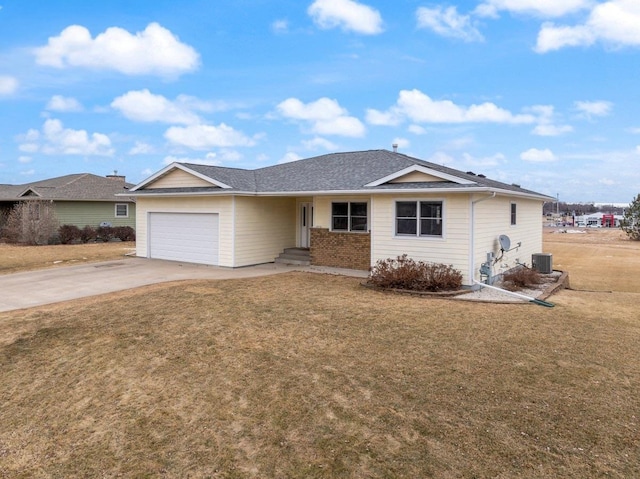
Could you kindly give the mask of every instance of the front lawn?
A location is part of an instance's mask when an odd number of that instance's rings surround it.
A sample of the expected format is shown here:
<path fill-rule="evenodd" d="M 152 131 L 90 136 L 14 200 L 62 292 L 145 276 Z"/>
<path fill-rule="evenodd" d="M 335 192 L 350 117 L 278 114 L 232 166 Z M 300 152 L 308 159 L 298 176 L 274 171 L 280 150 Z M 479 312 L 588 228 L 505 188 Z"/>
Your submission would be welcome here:
<path fill-rule="evenodd" d="M 65 303 L 0 314 L 0 477 L 163 477 L 264 478 L 269 477 L 372 478 L 545 478 L 640 477 L 640 350 L 640 263 L 640 242 L 627 242 L 612 231 L 586 235 L 545 234 L 545 251 L 553 253 L 554 266 L 568 270 L 573 288 L 553 295 L 554 309 L 529 304 L 505 305 L 400 296 L 363 289 L 357 279 L 316 274 L 291 273 L 255 279 L 167 283 Z M 60 259 L 67 246 L 52 250 Z"/>
<path fill-rule="evenodd" d="M 12 273 L 22 271 L 46 268 L 56 266 L 67 266 L 87 262 L 95 262 L 122 259 L 124 255 L 135 251 L 135 242 L 109 242 L 107 243 L 93 243 L 73 245 L 58 245 L 36 246 L 12 245 L 0 242 L 0 274 Z"/>

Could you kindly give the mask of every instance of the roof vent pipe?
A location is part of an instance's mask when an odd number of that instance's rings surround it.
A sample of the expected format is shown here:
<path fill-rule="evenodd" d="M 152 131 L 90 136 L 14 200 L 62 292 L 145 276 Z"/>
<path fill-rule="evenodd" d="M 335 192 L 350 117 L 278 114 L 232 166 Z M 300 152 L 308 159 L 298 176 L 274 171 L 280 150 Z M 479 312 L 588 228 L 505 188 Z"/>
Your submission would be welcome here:
<path fill-rule="evenodd" d="M 399 144 L 396 143 L 392 144 L 394 154 L 395 153 L 399 152 L 398 151 L 398 145 Z"/>

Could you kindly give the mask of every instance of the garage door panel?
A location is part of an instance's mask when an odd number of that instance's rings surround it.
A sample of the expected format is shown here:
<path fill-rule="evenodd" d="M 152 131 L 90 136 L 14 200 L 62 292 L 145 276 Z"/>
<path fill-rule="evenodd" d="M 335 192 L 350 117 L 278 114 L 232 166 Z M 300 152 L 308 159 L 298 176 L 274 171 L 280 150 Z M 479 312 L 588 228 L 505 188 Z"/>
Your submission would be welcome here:
<path fill-rule="evenodd" d="M 218 259 L 219 214 L 184 213 L 149 213 L 149 257 L 159 259 L 217 265 Z"/>

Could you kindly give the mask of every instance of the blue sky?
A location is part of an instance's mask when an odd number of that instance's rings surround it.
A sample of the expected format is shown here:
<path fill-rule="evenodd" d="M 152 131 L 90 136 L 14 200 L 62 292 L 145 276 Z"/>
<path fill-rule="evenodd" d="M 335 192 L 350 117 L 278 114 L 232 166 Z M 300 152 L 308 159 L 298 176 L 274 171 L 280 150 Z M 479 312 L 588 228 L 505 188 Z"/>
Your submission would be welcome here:
<path fill-rule="evenodd" d="M 387 148 L 398 143 L 400 152 L 465 171 L 472 171 L 573 202 L 628 202 L 640 192 L 640 2 L 636 0 L 490 0 L 439 2 L 404 0 L 293 0 L 75 1 L 0 0 L 0 183 L 18 184 L 71 173 L 122 174 L 135 184 L 175 160 L 244 168 L 255 168 L 332 152 Z"/>

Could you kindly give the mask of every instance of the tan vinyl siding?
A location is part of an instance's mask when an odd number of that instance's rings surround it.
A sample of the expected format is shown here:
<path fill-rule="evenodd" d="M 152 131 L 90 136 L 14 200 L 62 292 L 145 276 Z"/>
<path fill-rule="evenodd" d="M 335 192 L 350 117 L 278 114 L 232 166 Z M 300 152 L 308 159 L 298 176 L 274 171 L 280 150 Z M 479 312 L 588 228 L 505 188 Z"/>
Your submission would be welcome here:
<path fill-rule="evenodd" d="M 405 254 L 416 260 L 440 263 L 451 265 L 463 273 L 463 282 L 467 285 L 468 277 L 469 233 L 469 203 L 467 195 L 377 195 L 373 197 L 371 234 L 372 238 L 372 263 Z M 395 201 L 443 201 L 443 237 L 411 237 L 395 235 Z"/>
<path fill-rule="evenodd" d="M 242 197 L 235 197 L 235 233 L 236 237 L 235 246 L 235 267 L 271 262 L 286 248 L 296 246 L 296 198 L 286 198 Z"/>
<path fill-rule="evenodd" d="M 219 251 L 218 260 L 220 266 L 233 267 L 233 232 L 232 197 L 187 197 L 153 198 L 139 197 L 137 202 L 136 251 L 137 256 L 148 257 L 148 217 L 150 212 L 181 213 L 219 213 Z"/>
<path fill-rule="evenodd" d="M 388 182 L 391 183 L 396 183 L 419 182 L 443 182 L 442 178 L 438 178 L 434 176 L 426 174 L 422 172 L 414 171 Z"/>
<path fill-rule="evenodd" d="M 150 184 L 145 186 L 143 189 L 149 190 L 150 189 L 169 188 L 188 187 L 214 187 L 215 185 L 205 180 L 179 169 L 175 169 L 154 181 Z"/>
<path fill-rule="evenodd" d="M 510 238 L 512 251 L 505 253 L 501 260 L 494 265 L 493 274 L 499 274 L 521 263 L 531 266 L 531 254 L 542 252 L 542 224 L 540 219 L 542 214 L 542 202 L 537 200 L 498 196 L 498 197 L 477 203 L 475 207 L 475 239 L 474 272 L 478 280 L 480 265 L 486 261 L 487 252 L 493 252 L 497 258 L 500 254 L 500 246 L 498 240 L 500 234 L 506 235 Z M 511 203 L 516 203 L 516 210 L 517 220 L 516 225 L 511 225 Z M 518 242 L 522 243 L 521 247 L 516 248 Z"/>
<path fill-rule="evenodd" d="M 135 227 L 136 219 L 136 207 L 135 203 L 121 202 L 113 202 L 65 201 L 55 201 L 55 209 L 60 225 L 75 225 L 81 228 L 87 225 L 95 227 L 99 226 L 103 222 L 109 222 L 113 226 L 128 226 Z M 115 212 L 115 204 L 128 204 L 128 217 L 116 217 Z"/>

